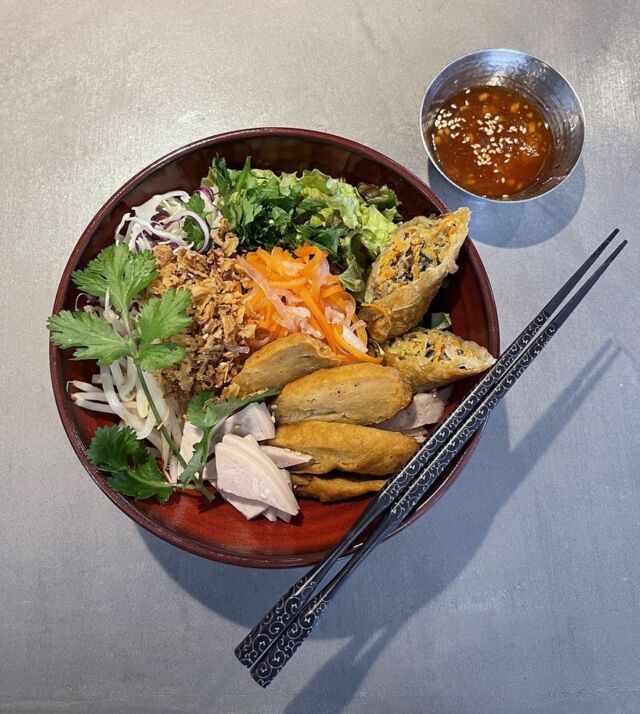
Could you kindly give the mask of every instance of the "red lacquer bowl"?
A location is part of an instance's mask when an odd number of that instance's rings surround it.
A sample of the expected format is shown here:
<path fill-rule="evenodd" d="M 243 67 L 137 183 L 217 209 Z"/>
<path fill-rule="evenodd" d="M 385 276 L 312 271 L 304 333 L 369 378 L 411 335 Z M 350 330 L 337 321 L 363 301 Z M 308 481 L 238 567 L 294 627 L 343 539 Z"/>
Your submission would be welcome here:
<path fill-rule="evenodd" d="M 236 565 L 260 567 L 292 567 L 317 562 L 337 543 L 367 504 L 366 498 L 328 505 L 301 499 L 301 512 L 291 524 L 271 523 L 266 520 L 246 521 L 241 514 L 218 498 L 210 507 L 194 496 L 177 495 L 164 507 L 151 501 L 136 502 L 112 491 L 101 474 L 88 461 L 84 452 L 98 426 L 110 423 L 110 417 L 76 407 L 64 389 L 68 380 L 89 380 L 96 368 L 93 363 L 70 360 L 71 353 L 50 347 L 50 367 L 56 402 L 66 433 L 81 462 L 98 486 L 120 509 L 140 525 L 166 541 L 198 555 Z M 154 194 L 176 189 L 195 190 L 217 152 L 226 158 L 228 165 L 238 168 L 249 154 L 255 167 L 291 172 L 314 168 L 356 184 L 361 181 L 391 187 L 401 199 L 403 218 L 446 211 L 446 207 L 422 181 L 389 158 L 364 146 L 336 136 L 300 129 L 266 128 L 233 132 L 200 140 L 161 158 L 127 182 L 99 211 L 83 233 L 66 266 L 55 299 L 53 312 L 73 308 L 77 292 L 70 279 L 72 270 L 84 267 L 100 250 L 113 241 L 114 232 L 122 215 Z M 454 332 L 487 347 L 494 355 L 498 355 L 499 337 L 497 314 L 489 281 L 473 244 L 467 239 L 459 258 L 459 270 L 438 296 L 433 309 L 451 312 Z M 427 511 L 455 480 L 480 439 L 479 431 L 457 458 L 456 462 L 442 475 L 405 525 Z M 470 380 L 457 384 L 448 411 L 455 407 L 474 383 Z"/>

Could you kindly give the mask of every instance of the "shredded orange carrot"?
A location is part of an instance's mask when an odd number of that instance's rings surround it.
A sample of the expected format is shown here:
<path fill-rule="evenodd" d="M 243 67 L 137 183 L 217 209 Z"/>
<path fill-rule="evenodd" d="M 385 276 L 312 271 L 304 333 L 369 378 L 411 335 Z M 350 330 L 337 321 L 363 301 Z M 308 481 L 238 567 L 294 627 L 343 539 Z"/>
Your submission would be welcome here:
<path fill-rule="evenodd" d="M 344 288 L 338 276 L 330 273 L 326 252 L 317 246 L 303 245 L 291 253 L 277 246 L 270 252 L 260 248 L 237 259 L 238 267 L 247 273 L 254 286 L 246 298 L 247 312 L 256 319 L 258 327 L 254 344 L 256 348 L 276 339 L 297 332 L 304 332 L 325 341 L 343 362 L 365 361 L 379 363 L 382 358 L 372 357 L 365 351 L 368 339 L 366 329 L 356 315 L 356 301 Z"/>

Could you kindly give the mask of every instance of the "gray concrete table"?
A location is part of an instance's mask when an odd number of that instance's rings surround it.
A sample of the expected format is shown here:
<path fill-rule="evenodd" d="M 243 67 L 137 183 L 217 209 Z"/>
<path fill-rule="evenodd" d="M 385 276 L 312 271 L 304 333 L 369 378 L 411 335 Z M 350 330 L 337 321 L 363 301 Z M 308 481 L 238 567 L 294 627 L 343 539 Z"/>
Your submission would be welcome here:
<path fill-rule="evenodd" d="M 638 218 L 640 9 L 636 3 L 487 1 L 451 2 L 105 2 L 29 2 L 0 0 L 0 310 L 0 388 L 2 491 L 0 502 L 0 710 L 8 712 L 375 712 L 612 714 L 640 712 L 640 525 L 638 369 Z M 233 646 L 298 573 L 240 570 L 196 558 L 166 545 L 130 523 L 92 484 L 66 441 L 50 392 L 45 323 L 67 255 L 94 212 L 125 180 L 157 157 L 199 137 L 236 128 L 267 125 L 302 126 L 346 135 L 388 154 L 431 183 L 451 207 L 466 201 L 429 171 L 418 132 L 418 108 L 427 82 L 444 64 L 469 50 L 494 46 L 521 48 L 544 58 L 571 79 L 586 108 L 587 132 L 583 161 L 568 182 L 545 200 L 512 208 L 473 203 L 472 232 L 494 287 L 505 345 L 604 234 L 618 224 L 632 242 L 623 259 L 494 415 L 469 466 L 443 500 L 422 520 L 381 548 L 353 578 L 315 633 L 270 689 L 263 693 L 232 656 Z"/>

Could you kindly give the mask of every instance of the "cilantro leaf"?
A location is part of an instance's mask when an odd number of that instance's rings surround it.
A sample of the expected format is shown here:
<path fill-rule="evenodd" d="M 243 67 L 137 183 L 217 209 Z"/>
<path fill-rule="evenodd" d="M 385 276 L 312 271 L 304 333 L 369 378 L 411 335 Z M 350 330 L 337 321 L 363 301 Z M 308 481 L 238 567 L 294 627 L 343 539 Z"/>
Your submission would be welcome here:
<path fill-rule="evenodd" d="M 91 261 L 85 269 L 80 271 L 74 271 L 72 278 L 74 282 L 82 291 L 95 296 L 105 298 L 108 290 L 110 300 L 114 307 L 121 315 L 127 312 L 133 297 L 143 290 L 157 278 L 153 253 L 149 251 L 134 253 L 124 244 L 109 246 L 101 251 L 95 259 Z"/>
<path fill-rule="evenodd" d="M 186 355 L 185 349 L 177 344 L 170 343 L 156 344 L 157 340 L 170 338 L 189 326 L 192 320 L 185 312 L 191 301 L 191 292 L 187 289 L 172 289 L 164 293 L 160 298 L 152 298 L 141 308 L 138 320 L 136 335 L 140 340 L 138 354 L 134 361 L 146 372 L 153 372 L 170 367 L 182 361 Z"/>
<path fill-rule="evenodd" d="M 146 459 L 136 464 L 135 468 L 115 472 L 106 480 L 115 491 L 138 500 L 150 498 L 155 496 L 159 502 L 163 504 L 167 502 L 172 494 L 174 489 L 173 485 L 166 481 L 157 465 L 155 458 L 152 454 L 147 452 Z"/>
<path fill-rule="evenodd" d="M 199 248 L 203 244 L 204 238 L 202 229 L 195 219 L 189 216 L 184 220 L 183 229 L 187 235 L 187 240 L 193 244 L 194 248 Z M 205 205 L 204 200 L 200 193 L 194 192 L 185 205 L 185 209 L 193 212 L 205 220 Z"/>
<path fill-rule="evenodd" d="M 200 249 L 204 241 L 204 235 L 202 229 L 193 217 L 188 216 L 185 220 L 182 227 L 187 236 L 187 241 L 192 244 L 194 249 Z"/>
<path fill-rule="evenodd" d="M 112 474 L 106 480 L 115 491 L 139 500 L 155 496 L 162 503 L 166 503 L 173 491 L 173 485 L 167 482 L 157 465 L 155 457 L 136 438 L 135 432 L 129 427 L 107 427 L 98 429 L 87 452 L 87 456 L 93 465 L 102 470 Z"/>
<path fill-rule="evenodd" d="M 140 366 L 142 370 L 148 373 L 152 373 L 156 371 L 169 368 L 179 363 L 185 358 L 186 354 L 185 348 L 173 343 L 165 343 L 163 344 L 153 344 L 140 348 L 136 363 Z"/>
<path fill-rule="evenodd" d="M 225 400 L 216 402 L 214 393 L 209 391 L 200 392 L 194 396 L 188 406 L 187 413 L 188 420 L 196 426 L 202 429 L 211 429 L 219 422 L 250 403 L 262 401 L 279 393 L 279 389 L 273 388 L 242 398 L 232 397 Z"/>
<path fill-rule="evenodd" d="M 195 213 L 204 219 L 205 217 L 205 203 L 203 198 L 201 194 L 195 191 L 188 200 L 185 205 L 185 209 L 191 211 Z"/>
<path fill-rule="evenodd" d="M 141 308 L 137 325 L 137 331 L 140 338 L 141 347 L 145 347 L 151 344 L 155 339 L 166 339 L 175 335 L 191 324 L 192 320 L 185 312 L 191 303 L 191 291 L 185 288 L 177 289 L 171 288 L 159 297 L 152 298 Z"/>
<path fill-rule="evenodd" d="M 242 169 L 235 179 L 234 186 L 234 191 L 240 191 L 246 188 L 249 179 L 251 175 L 251 157 L 247 155 Z"/>
<path fill-rule="evenodd" d="M 208 173 L 207 177 L 204 178 L 202 182 L 203 185 L 216 188 L 220 194 L 224 196 L 232 191 L 233 187 L 233 183 L 226 165 L 225 159 L 217 155 L 213 160 L 211 168 Z"/>
<path fill-rule="evenodd" d="M 107 366 L 122 357 L 134 355 L 133 347 L 130 340 L 124 338 L 115 331 L 110 323 L 94 314 L 82 311 L 74 312 L 63 310 L 57 315 L 51 316 L 47 322 L 51 341 L 57 346 L 63 349 L 74 347 L 80 348 L 74 352 L 74 358 L 79 360 L 86 359 L 95 359 L 100 366 Z"/>
<path fill-rule="evenodd" d="M 96 431 L 86 455 L 93 465 L 102 470 L 113 472 L 126 470 L 129 466 L 130 459 L 141 460 L 146 457 L 146 450 L 142 443 L 137 440 L 134 430 L 130 427 L 101 427 Z"/>

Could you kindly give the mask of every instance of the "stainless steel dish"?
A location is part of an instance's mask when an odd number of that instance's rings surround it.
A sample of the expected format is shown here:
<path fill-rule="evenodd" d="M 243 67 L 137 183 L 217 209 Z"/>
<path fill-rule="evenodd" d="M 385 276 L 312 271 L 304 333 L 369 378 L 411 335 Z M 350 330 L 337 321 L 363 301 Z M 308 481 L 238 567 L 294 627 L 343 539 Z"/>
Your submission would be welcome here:
<path fill-rule="evenodd" d="M 477 196 L 452 180 L 440 167 L 429 138 L 430 131 L 437 111 L 449 98 L 466 88 L 477 85 L 503 86 L 522 94 L 542 109 L 553 137 L 554 149 L 540 179 L 533 185 L 516 194 L 503 198 L 483 198 L 488 201 L 503 202 L 521 202 L 542 196 L 556 187 L 569 176 L 577 164 L 581 154 L 584 138 L 584 115 L 580 101 L 568 81 L 558 72 L 540 59 L 524 52 L 506 49 L 487 49 L 465 55 L 445 67 L 435 78 L 427 90 L 422 103 L 420 118 L 420 126 L 424 147 L 433 164 L 448 181 L 466 193 Z"/>

